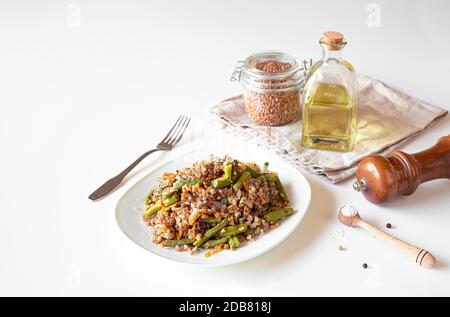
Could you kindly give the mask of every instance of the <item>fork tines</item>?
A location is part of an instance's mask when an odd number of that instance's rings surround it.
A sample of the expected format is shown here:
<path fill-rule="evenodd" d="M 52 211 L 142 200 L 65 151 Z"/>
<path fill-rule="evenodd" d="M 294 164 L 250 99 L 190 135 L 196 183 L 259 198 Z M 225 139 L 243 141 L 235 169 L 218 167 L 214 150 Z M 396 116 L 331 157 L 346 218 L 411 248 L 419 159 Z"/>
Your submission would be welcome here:
<path fill-rule="evenodd" d="M 180 115 L 177 120 L 176 122 L 169 132 L 160 144 L 162 145 L 171 146 L 173 147 L 175 145 L 180 141 L 188 126 L 190 122 L 190 118 L 184 115 Z"/>

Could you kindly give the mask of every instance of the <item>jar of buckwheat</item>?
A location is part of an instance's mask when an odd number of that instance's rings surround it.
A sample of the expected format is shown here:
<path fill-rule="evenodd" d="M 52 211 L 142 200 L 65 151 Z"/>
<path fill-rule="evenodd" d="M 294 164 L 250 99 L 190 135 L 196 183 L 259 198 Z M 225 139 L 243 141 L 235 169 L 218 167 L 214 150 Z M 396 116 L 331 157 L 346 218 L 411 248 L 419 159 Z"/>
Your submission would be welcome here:
<path fill-rule="evenodd" d="M 280 126 L 299 119 L 301 111 L 301 93 L 306 65 L 300 64 L 296 59 L 281 51 L 266 51 L 251 55 L 244 61 L 238 63 L 231 78 L 232 81 L 240 81 L 244 88 L 244 97 L 246 113 L 252 121 L 258 124 L 268 126 Z"/>

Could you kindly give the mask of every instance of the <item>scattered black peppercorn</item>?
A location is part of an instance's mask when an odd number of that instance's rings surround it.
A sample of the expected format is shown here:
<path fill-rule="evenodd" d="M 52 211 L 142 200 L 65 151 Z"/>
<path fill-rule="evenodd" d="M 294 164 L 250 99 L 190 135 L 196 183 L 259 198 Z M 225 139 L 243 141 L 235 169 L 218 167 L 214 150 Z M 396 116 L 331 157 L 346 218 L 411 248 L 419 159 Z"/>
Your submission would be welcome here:
<path fill-rule="evenodd" d="M 391 227 L 392 229 L 392 227 L 391 223 L 387 223 L 386 226 L 386 227 L 390 229 Z"/>
<path fill-rule="evenodd" d="M 365 269 L 369 268 L 367 267 L 369 266 L 365 263 L 361 266 Z"/>

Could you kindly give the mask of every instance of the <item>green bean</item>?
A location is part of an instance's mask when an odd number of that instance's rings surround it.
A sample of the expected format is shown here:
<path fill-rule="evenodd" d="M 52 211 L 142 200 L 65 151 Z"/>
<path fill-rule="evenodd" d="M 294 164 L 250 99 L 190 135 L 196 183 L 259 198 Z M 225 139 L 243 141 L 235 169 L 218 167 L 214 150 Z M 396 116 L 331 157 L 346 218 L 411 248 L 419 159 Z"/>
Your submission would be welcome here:
<path fill-rule="evenodd" d="M 232 165 L 231 163 L 224 165 L 223 171 L 224 169 L 224 175 L 212 181 L 212 183 L 211 183 L 214 188 L 223 188 L 228 186 L 231 185 L 232 171 L 233 170 Z"/>
<path fill-rule="evenodd" d="M 186 238 L 185 239 L 175 240 L 166 240 L 163 242 L 163 246 L 168 247 L 172 247 L 182 245 L 188 245 L 193 243 L 193 240 Z"/>
<path fill-rule="evenodd" d="M 200 184 L 204 181 L 200 179 L 179 179 L 174 185 L 173 187 L 177 190 L 181 190 L 185 185 L 195 185 Z"/>
<path fill-rule="evenodd" d="M 238 180 L 241 175 L 242 174 L 238 172 L 237 167 L 238 166 L 237 161 L 234 161 L 233 164 L 233 168 L 231 176 L 231 180 L 233 184 Z"/>
<path fill-rule="evenodd" d="M 241 233 L 245 236 L 247 236 L 256 232 L 256 228 L 248 228 L 245 232 Z"/>
<path fill-rule="evenodd" d="M 147 209 L 146 213 L 146 217 L 150 217 L 151 216 L 160 210 L 163 206 L 159 203 L 155 203 L 153 206 L 148 209 Z"/>
<path fill-rule="evenodd" d="M 232 183 L 234 184 L 240 176 L 241 175 L 238 171 L 237 166 L 238 168 L 238 161 L 236 160 L 234 160 L 231 165 L 232 165 L 232 170 L 230 178 Z"/>
<path fill-rule="evenodd" d="M 231 163 L 226 165 L 225 165 L 223 169 L 224 171 L 224 177 L 228 179 L 231 179 L 232 173 L 232 167 L 233 167 Z"/>
<path fill-rule="evenodd" d="M 189 185 L 195 185 L 200 184 L 204 181 L 200 179 L 184 179 L 180 177 L 176 176 L 177 180 L 173 185 L 170 191 L 169 191 L 164 195 L 164 199 L 168 199 L 168 198 L 172 197 L 172 195 L 176 193 L 184 187 L 182 186 Z"/>
<path fill-rule="evenodd" d="M 232 176 L 231 179 L 232 183 L 235 183 L 239 178 L 242 174 L 237 172 L 238 171 L 233 170 Z"/>
<path fill-rule="evenodd" d="M 228 158 L 223 162 L 223 166 L 227 165 L 234 164 L 235 161 L 237 161 L 230 158 Z"/>
<path fill-rule="evenodd" d="M 151 204 L 151 201 L 154 191 L 152 188 L 149 193 L 146 195 L 145 200 L 145 205 L 147 205 L 147 206 Z"/>
<path fill-rule="evenodd" d="M 223 237 L 225 238 L 222 238 L 214 240 L 210 240 L 204 243 L 202 247 L 207 248 L 211 248 L 216 246 L 227 242 L 228 241 L 228 237 Z"/>
<path fill-rule="evenodd" d="M 227 219 L 224 219 L 218 224 L 214 227 L 206 231 L 204 236 L 200 239 L 195 241 L 193 244 L 195 247 L 199 247 L 201 246 L 212 237 L 218 233 L 221 229 L 225 227 L 228 223 Z"/>
<path fill-rule="evenodd" d="M 245 181 L 249 180 L 252 177 L 250 172 L 246 171 L 241 175 L 237 181 L 233 186 L 233 189 L 237 190 L 241 189 Z"/>
<path fill-rule="evenodd" d="M 266 177 L 267 181 L 269 181 L 274 182 L 280 194 L 281 199 L 285 202 L 289 201 L 288 200 L 287 194 L 278 176 L 276 175 L 269 175 L 267 176 Z"/>
<path fill-rule="evenodd" d="M 274 221 L 278 220 L 282 218 L 293 214 L 293 208 L 282 208 L 284 209 L 279 209 L 271 212 L 264 216 L 267 221 Z"/>
<path fill-rule="evenodd" d="M 237 234 L 245 232 L 248 228 L 248 225 L 246 224 L 242 224 L 240 225 L 230 226 L 222 229 L 219 233 L 219 237 L 228 237 L 237 235 Z"/>
<path fill-rule="evenodd" d="M 260 181 L 266 182 L 267 180 L 266 176 L 262 175 L 256 178 L 260 180 L 262 180 Z"/>
<path fill-rule="evenodd" d="M 261 176 L 261 173 L 258 172 L 254 169 L 247 165 L 245 167 L 245 171 L 250 172 L 250 173 L 253 178 L 257 178 L 257 177 Z"/>
<path fill-rule="evenodd" d="M 228 238 L 228 244 L 231 246 L 235 247 L 239 247 L 240 245 L 240 241 L 238 237 L 236 236 L 232 236 Z"/>
<path fill-rule="evenodd" d="M 239 248 L 241 244 L 241 242 L 237 236 L 233 236 L 228 238 L 228 243 L 230 247 L 232 247 Z"/>
<path fill-rule="evenodd" d="M 264 162 L 263 169 L 262 168 L 262 173 L 266 173 L 268 170 L 269 162 Z"/>
<path fill-rule="evenodd" d="M 212 181 L 212 183 L 211 183 L 214 188 L 223 188 L 228 186 L 231 185 L 231 180 L 227 178 L 221 177 Z"/>
<path fill-rule="evenodd" d="M 240 245 L 240 241 L 238 237 L 236 236 L 233 237 L 234 241 L 234 245 L 235 247 L 239 247 Z"/>
<path fill-rule="evenodd" d="M 179 201 L 180 199 L 180 195 L 179 197 L 178 193 L 175 193 L 171 196 L 163 200 L 163 205 L 165 206 L 169 206 Z"/>
<path fill-rule="evenodd" d="M 220 220 L 214 217 L 204 217 L 206 218 L 201 218 L 200 221 L 208 223 L 218 223 Z"/>
<path fill-rule="evenodd" d="M 173 189 L 175 190 L 170 189 L 172 190 L 168 191 L 164 196 L 163 194 L 163 198 L 164 200 L 169 198 L 173 196 L 173 195 L 177 193 L 177 190 Z"/>

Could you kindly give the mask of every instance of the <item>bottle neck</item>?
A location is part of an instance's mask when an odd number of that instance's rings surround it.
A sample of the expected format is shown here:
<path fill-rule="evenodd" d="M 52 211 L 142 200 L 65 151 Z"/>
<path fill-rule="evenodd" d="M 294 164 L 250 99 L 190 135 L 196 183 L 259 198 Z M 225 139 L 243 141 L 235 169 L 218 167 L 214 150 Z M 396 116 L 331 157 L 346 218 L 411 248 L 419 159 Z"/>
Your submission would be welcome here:
<path fill-rule="evenodd" d="M 327 48 L 327 47 L 323 45 L 322 48 L 322 60 L 325 62 L 329 62 L 327 61 L 333 60 L 338 62 L 342 60 L 342 49 L 335 50 L 331 50 Z"/>

